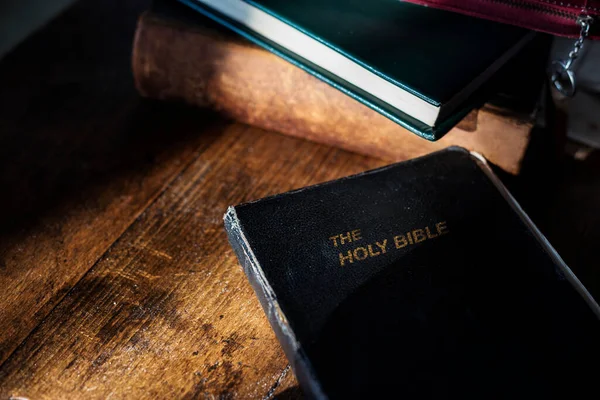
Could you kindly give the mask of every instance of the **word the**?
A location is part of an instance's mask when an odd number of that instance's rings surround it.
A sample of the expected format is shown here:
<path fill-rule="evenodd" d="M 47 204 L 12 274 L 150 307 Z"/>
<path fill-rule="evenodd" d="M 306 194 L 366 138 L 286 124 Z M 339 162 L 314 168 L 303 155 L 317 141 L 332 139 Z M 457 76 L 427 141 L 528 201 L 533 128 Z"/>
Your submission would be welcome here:
<path fill-rule="evenodd" d="M 338 240 L 340 244 L 341 245 L 362 239 L 361 233 L 362 232 L 358 229 L 351 231 L 344 234 L 340 234 L 333 236 L 329 238 L 333 243 L 334 247 L 338 247 Z"/>

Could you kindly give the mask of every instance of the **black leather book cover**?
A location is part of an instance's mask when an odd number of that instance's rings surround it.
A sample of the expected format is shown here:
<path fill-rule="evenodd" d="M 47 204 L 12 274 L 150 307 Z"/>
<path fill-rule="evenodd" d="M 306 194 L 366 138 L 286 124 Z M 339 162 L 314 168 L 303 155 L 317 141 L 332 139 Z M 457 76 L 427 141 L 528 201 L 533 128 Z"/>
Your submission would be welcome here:
<path fill-rule="evenodd" d="M 598 306 L 483 161 L 461 148 L 451 148 L 422 158 L 229 208 L 224 221 L 232 245 L 280 341 L 306 395 L 319 398 L 543 398 L 597 396 L 596 380 L 600 359 Z"/>

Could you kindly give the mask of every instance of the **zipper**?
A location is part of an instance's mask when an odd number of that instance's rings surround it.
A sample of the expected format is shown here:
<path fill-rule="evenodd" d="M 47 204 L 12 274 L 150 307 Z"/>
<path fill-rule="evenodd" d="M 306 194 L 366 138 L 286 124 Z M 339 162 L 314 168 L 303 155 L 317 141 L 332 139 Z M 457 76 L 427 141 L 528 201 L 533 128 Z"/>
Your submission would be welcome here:
<path fill-rule="evenodd" d="M 578 14 L 566 11 L 558 10 L 549 6 L 546 6 L 542 4 L 536 4 L 525 2 L 522 0 L 484 0 L 493 3 L 498 3 L 506 5 L 531 11 L 541 12 L 550 15 L 568 19 L 572 19 L 575 23 L 580 15 Z"/>
<path fill-rule="evenodd" d="M 594 16 L 589 14 L 585 5 L 582 5 L 580 13 L 561 9 L 551 6 L 524 0 L 470 0 L 471 7 L 462 7 L 458 4 L 455 8 L 459 10 L 465 10 L 476 11 L 473 7 L 477 2 L 484 2 L 502 5 L 535 13 L 541 13 L 554 18 L 560 18 L 563 22 L 556 21 L 558 26 L 567 28 L 566 21 L 573 21 L 572 28 L 579 28 L 579 34 L 566 58 L 552 61 L 549 72 L 552 85 L 563 95 L 569 97 L 573 96 L 575 92 L 575 75 L 573 70 L 574 62 L 578 58 L 586 40 L 590 34 L 590 30 L 594 22 Z M 569 32 L 558 30 L 549 29 L 546 31 L 561 36 L 574 36 L 575 30 L 569 27 Z M 440 5 L 440 1 L 422 0 L 413 0 L 411 1 L 427 5 L 430 3 Z M 546 0 L 549 3 L 555 4 L 556 6 L 563 5 L 560 1 Z M 596 30 L 592 36 L 596 36 L 600 37 L 600 29 Z M 572 8 L 578 6 L 567 4 Z M 503 21 L 509 24 L 510 21 Z"/>
<path fill-rule="evenodd" d="M 548 15 L 571 20 L 579 26 L 580 30 L 579 36 L 574 43 L 566 59 L 558 60 L 553 61 L 550 69 L 551 83 L 563 96 L 570 97 L 574 95 L 576 88 L 576 81 L 573 69 L 574 62 L 578 58 L 583 47 L 586 39 L 589 35 L 594 18 L 587 13 L 584 7 L 579 15 L 573 12 L 560 10 L 541 4 L 534 4 L 520 0 L 484 0 L 489 2 L 503 4 L 513 7 L 535 12 L 540 12 Z"/>

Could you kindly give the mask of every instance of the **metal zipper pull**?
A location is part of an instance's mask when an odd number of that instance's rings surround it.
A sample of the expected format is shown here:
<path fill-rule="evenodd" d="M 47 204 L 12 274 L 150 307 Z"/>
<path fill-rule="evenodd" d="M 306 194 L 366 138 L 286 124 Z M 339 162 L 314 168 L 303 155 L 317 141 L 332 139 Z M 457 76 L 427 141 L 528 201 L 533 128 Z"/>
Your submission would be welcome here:
<path fill-rule="evenodd" d="M 563 95 L 571 98 L 575 93 L 576 85 L 575 77 L 573 69 L 573 63 L 579 56 L 584 44 L 585 39 L 588 37 L 590 28 L 593 21 L 593 17 L 586 15 L 582 15 L 577 18 L 577 23 L 580 27 L 580 36 L 575 42 L 571 51 L 570 51 L 566 60 L 557 60 L 552 63 L 551 72 L 551 81 L 555 88 Z"/>

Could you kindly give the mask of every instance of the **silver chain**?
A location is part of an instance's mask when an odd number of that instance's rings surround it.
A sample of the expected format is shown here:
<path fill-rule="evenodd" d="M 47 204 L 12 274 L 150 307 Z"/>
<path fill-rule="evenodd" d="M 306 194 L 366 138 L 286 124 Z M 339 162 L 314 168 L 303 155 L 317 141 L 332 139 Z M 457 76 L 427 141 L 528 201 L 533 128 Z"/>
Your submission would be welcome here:
<path fill-rule="evenodd" d="M 579 56 L 584 44 L 585 39 L 588 37 L 591 25 L 594 21 L 592 16 L 587 15 L 582 15 L 577 18 L 577 23 L 580 27 L 580 33 L 579 37 L 575 42 L 571 51 L 569 52 L 567 60 L 552 62 L 552 74 L 551 81 L 558 91 L 565 96 L 571 97 L 574 93 L 576 88 L 575 81 L 575 77 L 573 71 L 573 64 Z"/>
<path fill-rule="evenodd" d="M 572 64 L 577 58 L 580 52 L 583 47 L 585 39 L 588 37 L 591 25 L 593 21 L 592 17 L 588 15 L 585 15 L 578 18 L 577 22 L 580 27 L 580 35 L 574 44 L 573 47 L 568 56 L 568 59 L 566 64 L 566 68 L 570 68 Z"/>

